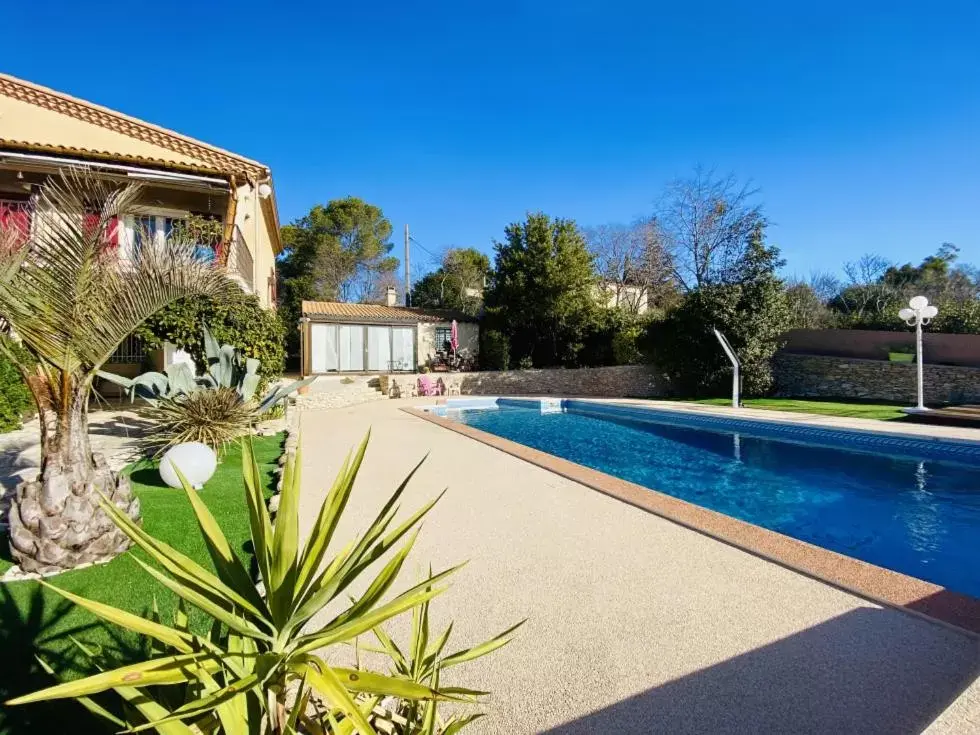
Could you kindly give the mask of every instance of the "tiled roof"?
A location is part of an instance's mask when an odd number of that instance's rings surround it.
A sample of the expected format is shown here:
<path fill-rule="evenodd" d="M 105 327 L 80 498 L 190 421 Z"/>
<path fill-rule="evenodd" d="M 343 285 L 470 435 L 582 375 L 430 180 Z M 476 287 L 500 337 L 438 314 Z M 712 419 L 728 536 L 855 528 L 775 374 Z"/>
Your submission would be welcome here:
<path fill-rule="evenodd" d="M 268 168 L 262 164 L 239 155 L 110 109 L 0 72 L 0 94 L 24 102 L 149 143 L 202 162 L 208 170 L 229 174 L 242 174 L 256 178 L 268 175 Z M 187 168 L 187 164 L 173 161 L 144 159 L 148 162 Z M 28 141 L 6 141 L 6 143 L 27 146 L 36 145 Z M 119 153 L 107 151 L 87 151 L 92 155 L 106 155 Z M 86 153 L 85 149 L 72 149 L 80 153 Z"/>
<path fill-rule="evenodd" d="M 392 307 L 373 304 L 359 304 L 340 302 L 302 301 L 302 315 L 316 321 L 364 323 L 427 323 L 448 322 L 454 319 L 458 321 L 474 321 L 474 319 L 462 313 L 449 310 L 419 309 L 396 306 Z"/>

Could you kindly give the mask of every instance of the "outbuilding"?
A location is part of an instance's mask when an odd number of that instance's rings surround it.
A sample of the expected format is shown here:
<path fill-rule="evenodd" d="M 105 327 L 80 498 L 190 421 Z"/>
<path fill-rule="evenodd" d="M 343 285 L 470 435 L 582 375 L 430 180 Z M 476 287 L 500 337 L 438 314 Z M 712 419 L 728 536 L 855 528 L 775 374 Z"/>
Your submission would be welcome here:
<path fill-rule="evenodd" d="M 475 318 L 459 312 L 388 305 L 314 301 L 303 301 L 300 327 L 302 351 L 301 360 L 303 374 L 413 372 L 436 361 L 448 351 L 454 320 L 457 324 L 458 353 L 467 360 L 476 361 L 479 345 L 479 325 Z"/>

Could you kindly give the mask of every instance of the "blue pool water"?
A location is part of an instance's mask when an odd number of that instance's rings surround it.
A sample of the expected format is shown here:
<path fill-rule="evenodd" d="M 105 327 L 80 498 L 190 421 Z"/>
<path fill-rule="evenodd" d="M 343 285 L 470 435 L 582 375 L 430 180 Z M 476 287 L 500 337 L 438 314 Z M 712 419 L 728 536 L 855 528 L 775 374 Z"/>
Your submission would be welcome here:
<path fill-rule="evenodd" d="M 572 412 L 545 414 L 529 408 L 501 407 L 495 410 L 449 411 L 449 417 L 491 433 L 778 532 L 980 598 L 980 466 L 911 456 L 899 457 L 750 436 L 743 433 L 672 425 L 668 413 L 662 423 L 640 423 L 629 419 L 587 416 Z"/>

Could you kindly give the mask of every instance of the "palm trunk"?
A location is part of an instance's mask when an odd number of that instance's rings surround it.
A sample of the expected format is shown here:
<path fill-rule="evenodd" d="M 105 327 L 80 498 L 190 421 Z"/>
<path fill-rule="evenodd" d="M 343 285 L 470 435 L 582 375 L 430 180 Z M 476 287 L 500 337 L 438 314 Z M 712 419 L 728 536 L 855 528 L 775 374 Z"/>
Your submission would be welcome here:
<path fill-rule="evenodd" d="M 42 449 L 41 471 L 37 478 L 19 484 L 8 517 L 11 554 L 24 571 L 46 573 L 74 568 L 80 565 L 107 561 L 130 546 L 128 539 L 98 506 L 103 495 L 137 521 L 140 515 L 139 501 L 132 495 L 128 478 L 111 471 L 102 456 L 92 453 L 88 433 L 88 405 L 90 381 L 63 372 L 57 382 L 40 379 L 31 383 L 40 412 Z"/>

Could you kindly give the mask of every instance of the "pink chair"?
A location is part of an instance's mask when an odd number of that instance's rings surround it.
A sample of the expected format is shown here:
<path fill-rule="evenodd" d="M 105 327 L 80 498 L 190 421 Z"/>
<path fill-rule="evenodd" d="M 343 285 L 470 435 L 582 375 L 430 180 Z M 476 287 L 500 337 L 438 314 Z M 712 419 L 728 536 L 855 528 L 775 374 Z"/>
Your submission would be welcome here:
<path fill-rule="evenodd" d="M 440 386 L 426 375 L 423 375 L 418 378 L 418 392 L 420 396 L 436 396 L 441 395 Z"/>

